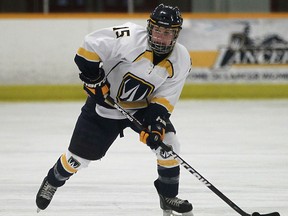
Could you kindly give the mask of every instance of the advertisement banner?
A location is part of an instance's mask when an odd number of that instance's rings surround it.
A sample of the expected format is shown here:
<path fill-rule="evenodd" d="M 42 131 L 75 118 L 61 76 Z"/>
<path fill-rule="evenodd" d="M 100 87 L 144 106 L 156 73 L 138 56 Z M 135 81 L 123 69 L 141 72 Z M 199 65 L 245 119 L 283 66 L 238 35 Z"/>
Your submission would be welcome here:
<path fill-rule="evenodd" d="M 273 82 L 280 83 L 288 83 L 288 19 L 282 18 L 276 18 L 272 19 L 264 18 L 242 19 L 231 18 L 229 19 L 186 19 L 179 40 L 189 51 L 192 58 L 193 65 L 193 69 L 189 76 L 187 81 L 196 83 L 209 82 L 258 82 L 269 83 Z"/>

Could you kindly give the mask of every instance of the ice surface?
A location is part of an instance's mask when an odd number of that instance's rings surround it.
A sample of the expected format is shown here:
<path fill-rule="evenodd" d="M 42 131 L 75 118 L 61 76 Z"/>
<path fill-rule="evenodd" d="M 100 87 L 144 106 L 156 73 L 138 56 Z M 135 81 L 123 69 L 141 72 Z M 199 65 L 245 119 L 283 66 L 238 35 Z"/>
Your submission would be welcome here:
<path fill-rule="evenodd" d="M 50 206 L 44 211 L 36 214 L 35 196 L 42 181 L 48 170 L 66 149 L 82 104 L 80 101 L 69 103 L 0 103 L 0 216 L 30 216 L 34 215 L 53 216 L 109 216 L 113 215 L 122 216 L 157 216 L 162 215 L 159 205 L 158 197 L 152 183 L 157 176 L 155 157 L 147 147 L 139 142 L 137 134 L 130 130 L 125 130 L 125 137 L 117 140 L 102 160 L 94 162 L 87 168 L 80 171 L 69 180 L 66 185 L 58 190 Z M 288 100 L 246 101 L 210 101 L 180 101 L 177 105 L 172 118 L 182 145 L 181 157 L 246 212 L 250 213 L 257 211 L 264 213 L 275 211 L 279 211 L 282 216 L 288 216 Z M 232 216 L 238 214 L 186 170 L 182 168 L 181 172 L 180 191 L 179 197 L 188 199 L 194 204 L 194 216 Z"/>

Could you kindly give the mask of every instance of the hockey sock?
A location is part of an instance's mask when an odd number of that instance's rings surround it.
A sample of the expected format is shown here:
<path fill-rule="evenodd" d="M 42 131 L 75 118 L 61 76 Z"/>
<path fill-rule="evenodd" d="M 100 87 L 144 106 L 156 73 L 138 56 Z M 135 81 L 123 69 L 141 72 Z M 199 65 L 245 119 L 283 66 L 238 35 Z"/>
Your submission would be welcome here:
<path fill-rule="evenodd" d="M 176 197 L 178 194 L 179 182 L 179 178 L 180 170 L 179 166 L 178 166 L 171 168 L 166 168 L 158 165 L 158 178 L 155 182 L 155 186 L 157 189 L 158 193 L 166 197 Z"/>
<path fill-rule="evenodd" d="M 77 172 L 77 168 L 76 170 L 73 166 L 74 164 L 74 167 L 76 162 L 77 164 L 77 161 L 71 161 L 70 158 L 68 162 L 64 153 L 57 161 L 55 165 L 49 170 L 47 177 L 48 182 L 53 186 L 55 187 L 59 187 L 63 186 L 68 179 L 75 173 Z"/>

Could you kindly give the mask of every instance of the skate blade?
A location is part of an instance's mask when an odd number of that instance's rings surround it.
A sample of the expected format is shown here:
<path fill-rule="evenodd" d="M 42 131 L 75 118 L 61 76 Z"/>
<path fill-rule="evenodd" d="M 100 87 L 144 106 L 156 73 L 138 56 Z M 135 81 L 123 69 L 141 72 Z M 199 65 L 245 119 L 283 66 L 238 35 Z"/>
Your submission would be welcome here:
<path fill-rule="evenodd" d="M 183 213 L 182 212 L 182 216 L 194 216 L 192 211 L 189 212 Z"/>
<path fill-rule="evenodd" d="M 192 211 L 183 213 L 178 213 L 174 211 L 170 210 L 163 210 L 163 216 L 193 216 L 193 215 Z"/>
<path fill-rule="evenodd" d="M 42 210 L 40 208 L 37 208 L 37 213 L 38 213 Z"/>

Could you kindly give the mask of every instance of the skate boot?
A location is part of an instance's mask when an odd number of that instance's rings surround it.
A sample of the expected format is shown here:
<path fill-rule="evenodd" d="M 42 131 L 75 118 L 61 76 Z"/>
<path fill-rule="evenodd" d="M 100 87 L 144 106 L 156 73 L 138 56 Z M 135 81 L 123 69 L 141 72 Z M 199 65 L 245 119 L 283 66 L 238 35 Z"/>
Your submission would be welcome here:
<path fill-rule="evenodd" d="M 160 202 L 160 206 L 163 211 L 163 216 L 193 216 L 192 210 L 193 208 L 191 203 L 190 203 L 186 200 L 179 199 L 178 197 L 171 198 L 165 197 L 159 194 Z"/>
<path fill-rule="evenodd" d="M 154 184 L 157 190 L 160 200 L 160 206 L 163 211 L 163 216 L 193 216 L 192 210 L 193 208 L 191 202 L 190 204 L 188 200 L 183 200 L 177 197 L 172 197 L 172 198 L 161 195 L 158 190 L 158 185 L 156 180 L 154 183 Z"/>
<path fill-rule="evenodd" d="M 49 184 L 47 180 L 47 177 L 45 177 L 36 196 L 36 200 L 37 208 L 38 206 L 37 212 L 40 212 L 40 210 L 43 210 L 47 208 L 51 201 L 57 189 L 57 187 L 55 187 Z"/>

